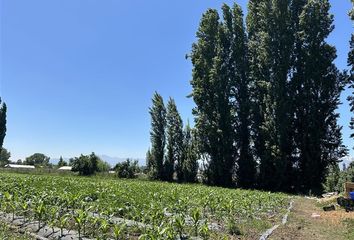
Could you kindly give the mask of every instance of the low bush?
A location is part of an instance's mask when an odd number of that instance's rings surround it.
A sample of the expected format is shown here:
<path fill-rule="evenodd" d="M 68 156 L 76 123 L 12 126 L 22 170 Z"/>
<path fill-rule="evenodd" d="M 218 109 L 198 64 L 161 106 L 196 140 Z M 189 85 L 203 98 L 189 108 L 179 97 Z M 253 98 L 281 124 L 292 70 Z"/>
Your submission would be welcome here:
<path fill-rule="evenodd" d="M 126 161 L 116 164 L 116 166 L 114 168 L 115 172 L 116 172 L 118 177 L 121 178 L 135 178 L 136 174 L 140 172 L 139 171 L 138 161 L 133 161 L 129 159 L 126 160 Z"/>

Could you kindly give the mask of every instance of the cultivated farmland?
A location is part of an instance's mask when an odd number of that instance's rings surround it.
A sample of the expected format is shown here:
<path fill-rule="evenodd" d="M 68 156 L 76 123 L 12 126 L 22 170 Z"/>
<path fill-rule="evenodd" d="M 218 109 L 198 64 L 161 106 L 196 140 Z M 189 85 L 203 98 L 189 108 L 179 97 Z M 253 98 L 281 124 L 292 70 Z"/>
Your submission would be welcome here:
<path fill-rule="evenodd" d="M 166 239 L 186 238 L 213 239 L 230 238 L 253 239 L 258 238 L 263 231 L 281 220 L 282 216 L 289 204 L 290 198 L 284 194 L 245 190 L 217 188 L 199 185 L 177 184 L 136 180 L 122 180 L 74 177 L 65 177 L 42 175 L 32 175 L 0 173 L 0 201 L 2 220 L 27 222 L 22 227 L 31 226 L 34 232 L 46 228 L 45 234 L 52 238 L 67 234 L 78 234 L 82 237 L 97 239 Z"/>

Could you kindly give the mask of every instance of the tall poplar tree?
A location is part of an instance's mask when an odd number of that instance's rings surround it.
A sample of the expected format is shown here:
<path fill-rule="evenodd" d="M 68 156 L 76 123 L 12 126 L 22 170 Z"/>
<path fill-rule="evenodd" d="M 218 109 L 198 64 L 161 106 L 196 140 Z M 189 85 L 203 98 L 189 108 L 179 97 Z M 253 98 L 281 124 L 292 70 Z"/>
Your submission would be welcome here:
<path fill-rule="evenodd" d="M 207 167 L 205 171 L 206 180 L 208 184 L 223 186 L 233 186 L 233 175 L 235 167 L 232 121 L 230 98 L 231 92 L 231 81 L 229 75 L 227 63 L 230 57 L 230 43 L 227 38 L 227 34 L 219 21 L 219 13 L 215 10 L 209 9 L 202 17 L 197 34 L 197 42 L 193 44 L 192 49 L 191 58 L 193 66 L 192 79 L 191 83 L 193 88 L 192 95 L 197 107 L 193 109 L 198 137 L 200 142 L 200 148 L 201 152 L 207 160 Z"/>
<path fill-rule="evenodd" d="M 228 70 L 229 77 L 231 81 L 231 87 L 230 102 L 232 106 L 231 112 L 233 117 L 232 126 L 235 132 L 234 139 L 234 143 L 236 147 L 235 155 L 237 163 L 237 185 L 246 188 L 253 187 L 255 182 L 256 166 L 250 148 L 250 109 L 249 86 L 248 66 L 247 45 L 247 38 L 244 23 L 242 10 L 239 5 L 235 4 L 232 9 L 227 5 L 225 3 L 222 7 L 224 23 L 223 24 L 229 44 L 230 58 L 225 59 Z"/>
<path fill-rule="evenodd" d="M 164 171 L 163 164 L 165 152 L 165 139 L 166 117 L 166 111 L 162 96 L 155 91 L 152 101 L 152 106 L 148 109 L 151 117 L 151 129 L 150 133 L 151 145 L 151 159 L 149 159 L 149 163 L 150 169 L 149 168 L 150 175 L 153 179 L 157 179 L 162 180 L 164 177 Z"/>
<path fill-rule="evenodd" d="M 252 83 L 253 117 L 253 131 L 255 144 L 256 154 L 260 163 L 260 168 L 259 183 L 262 188 L 271 189 L 285 190 L 289 184 L 287 177 L 291 170 L 291 165 L 290 158 L 292 150 L 291 131 L 291 103 L 289 95 L 289 86 L 288 82 L 291 65 L 291 57 L 293 46 L 293 32 L 291 26 L 291 0 L 277 0 L 273 1 L 269 0 L 258 1 L 254 0 L 249 2 L 249 12 L 247 20 L 249 39 L 250 78 Z"/>
<path fill-rule="evenodd" d="M 292 165 L 290 158 L 293 148 L 291 136 L 292 127 L 291 123 L 292 109 L 289 93 L 289 78 L 291 66 L 291 56 L 294 43 L 292 27 L 291 24 L 291 12 L 290 8 L 291 4 L 291 0 L 273 0 L 272 19 L 272 25 L 270 33 L 272 41 L 271 44 L 272 58 L 270 98 L 272 102 L 272 115 L 274 118 L 274 145 L 273 156 L 275 160 L 275 170 L 274 177 L 277 181 L 273 189 L 286 191 L 291 184 L 289 175 L 291 175 Z"/>
<path fill-rule="evenodd" d="M 337 162 L 347 151 L 342 144 L 341 128 L 337 122 L 339 115 L 335 112 L 340 103 L 339 98 L 345 84 L 345 79 L 333 63 L 336 57 L 336 50 L 325 41 L 333 29 L 333 18 L 329 13 L 330 5 L 328 0 L 250 0 L 248 5 L 247 26 L 247 34 L 243 22 L 242 10 L 236 4 L 232 9 L 226 5 L 222 6 L 223 18 L 220 20 L 217 10 L 209 10 L 203 15 L 197 34 L 197 42 L 193 44 L 191 56 L 193 66 L 192 95 L 196 105 L 194 111 L 199 151 L 202 159 L 207 161 L 204 171 L 208 184 L 230 186 L 236 181 L 239 187 L 254 187 L 256 182 L 255 178 L 257 165 L 258 188 L 280 191 L 298 191 L 320 193 L 328 166 Z M 350 53 L 348 63 L 353 66 L 353 53 Z M 354 129 L 354 119 L 351 125 Z M 353 96 L 349 101 L 354 102 Z"/>
<path fill-rule="evenodd" d="M 164 163 L 164 168 L 165 180 L 172 181 L 175 168 L 175 166 L 179 167 L 183 165 L 183 161 L 182 157 L 183 153 L 183 123 L 176 106 L 174 99 L 170 98 L 167 104 L 167 112 L 166 116 L 167 126 L 166 130 L 167 144 L 166 146 L 167 152 Z"/>
<path fill-rule="evenodd" d="M 189 124 L 189 122 L 187 122 L 187 123 L 184 130 L 183 155 L 183 160 L 181 168 L 182 171 L 178 175 L 179 181 L 190 182 L 196 182 L 197 180 L 198 166 L 198 154 L 197 143 L 194 132 L 191 128 Z"/>
<path fill-rule="evenodd" d="M 294 72 L 292 80 L 294 85 L 296 103 L 294 115 L 296 117 L 295 122 L 295 139 L 298 157 L 299 175 L 298 187 L 300 191 L 306 192 L 321 193 L 326 172 L 329 165 L 334 163 L 340 157 L 345 153 L 345 149 L 342 145 L 340 128 L 337 123 L 339 115 L 335 111 L 340 103 L 339 98 L 344 85 L 344 79 L 340 74 L 333 62 L 336 57 L 336 49 L 327 43 L 326 39 L 333 29 L 333 16 L 329 14 L 330 5 L 328 0 L 309 0 L 303 8 L 302 12 L 299 19 L 298 40 L 297 58 L 294 64 Z"/>
<path fill-rule="evenodd" d="M 7 128 L 6 127 L 6 120 L 7 108 L 6 104 L 2 102 L 1 97 L 0 100 L 0 151 L 1 151 L 6 133 Z"/>
<path fill-rule="evenodd" d="M 271 136 L 272 132 L 269 127 L 266 127 L 266 121 L 272 119 L 266 115 L 269 115 L 270 108 L 266 105 L 268 105 L 266 100 L 270 98 L 269 93 L 271 85 L 270 81 L 271 57 L 271 50 L 270 46 L 271 38 L 269 33 L 270 21 L 271 5 L 270 1 L 254 0 L 250 0 L 248 5 L 247 26 L 249 42 L 248 40 L 249 75 L 251 91 L 252 111 L 252 131 L 251 131 L 254 144 L 255 156 L 259 164 L 259 173 L 258 180 L 260 188 L 269 188 L 274 186 L 274 179 L 269 177 L 275 172 L 275 165 L 271 153 Z"/>

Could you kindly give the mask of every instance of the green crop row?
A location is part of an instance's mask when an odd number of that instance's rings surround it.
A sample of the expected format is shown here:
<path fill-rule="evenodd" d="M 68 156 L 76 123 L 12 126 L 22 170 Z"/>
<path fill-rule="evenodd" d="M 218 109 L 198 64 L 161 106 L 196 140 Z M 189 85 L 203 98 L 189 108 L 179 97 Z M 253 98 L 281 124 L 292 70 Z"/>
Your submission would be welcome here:
<path fill-rule="evenodd" d="M 22 216 L 29 221 L 38 220 L 38 229 L 45 225 L 65 229 L 75 229 L 80 235 L 100 239 L 112 238 L 117 239 L 172 239 L 192 237 L 198 237 L 203 239 L 229 237 L 234 234 L 246 237 L 248 230 L 257 234 L 280 216 L 289 203 L 289 198 L 285 194 L 246 190 L 218 188 L 199 185 L 179 184 L 133 180 L 117 180 L 77 177 L 40 176 L 0 173 L 0 211 Z M 262 226 L 258 229 L 252 229 L 259 225 Z M 248 226 L 246 231 L 243 226 Z"/>

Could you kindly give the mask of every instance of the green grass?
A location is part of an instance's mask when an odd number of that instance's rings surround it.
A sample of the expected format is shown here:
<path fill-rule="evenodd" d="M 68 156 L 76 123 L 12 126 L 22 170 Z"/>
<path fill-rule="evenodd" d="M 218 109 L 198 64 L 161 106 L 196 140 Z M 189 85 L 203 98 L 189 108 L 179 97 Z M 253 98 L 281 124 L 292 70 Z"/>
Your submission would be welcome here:
<path fill-rule="evenodd" d="M 85 234 L 94 237 L 113 237 L 114 225 L 109 222 L 114 217 L 128 219 L 147 224 L 147 227 L 128 227 L 120 226 L 124 235 L 129 237 L 143 235 L 146 239 L 157 238 L 172 239 L 179 235 L 196 236 L 201 236 L 205 238 L 221 238 L 235 232 L 245 238 L 253 238 L 249 235 L 257 235 L 272 224 L 270 217 L 279 219 L 289 203 L 289 198 L 286 194 L 264 192 L 251 190 L 229 189 L 214 187 L 209 187 L 198 184 L 180 184 L 134 180 L 107 179 L 72 176 L 32 175 L 8 173 L 0 173 L 0 192 L 3 196 L 0 201 L 2 211 L 13 212 L 19 215 L 25 215 L 29 218 L 39 219 L 44 223 L 57 225 L 56 219 L 68 213 L 68 219 L 64 227 L 85 230 Z M 86 216 L 81 212 L 99 212 L 99 217 Z M 107 221 L 109 223 L 108 230 L 104 228 Z M 41 213 L 37 213 L 40 207 L 44 208 Z M 212 225 L 218 227 L 217 231 L 211 228 Z M 27 209 L 22 207 L 27 204 Z M 81 218 L 81 222 L 76 219 Z"/>

